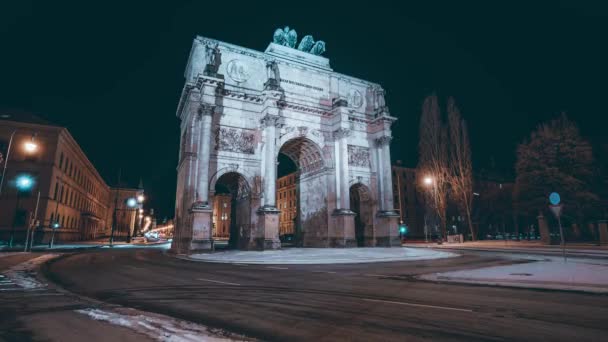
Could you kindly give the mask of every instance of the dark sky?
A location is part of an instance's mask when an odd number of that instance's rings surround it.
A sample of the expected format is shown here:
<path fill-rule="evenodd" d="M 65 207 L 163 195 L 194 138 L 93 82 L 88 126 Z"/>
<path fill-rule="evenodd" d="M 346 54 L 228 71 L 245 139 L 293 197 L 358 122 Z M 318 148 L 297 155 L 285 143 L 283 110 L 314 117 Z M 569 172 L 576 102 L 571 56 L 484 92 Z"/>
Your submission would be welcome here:
<path fill-rule="evenodd" d="M 258 1 L 215 1 L 167 2 L 162 6 L 151 2 L 76 2 L 19 0 L 0 3 L 0 107 L 31 111 L 68 128 L 105 179 L 112 185 L 120 166 L 126 179 L 134 186 L 142 176 L 152 206 L 162 216 L 172 216 L 174 202 L 179 124 L 175 112 L 183 81 L 183 74 L 192 40 L 198 34 L 259 50 L 265 49 L 277 27 L 287 25 L 296 29 L 300 37 L 308 33 L 325 42 L 333 70 L 383 84 L 387 92 L 387 105 L 399 120 L 394 127 L 393 157 L 412 167 L 416 165 L 418 119 L 423 98 L 435 90 L 440 97 L 454 96 L 469 124 L 476 169 L 487 167 L 492 156 L 500 169 L 511 173 L 517 144 L 540 122 L 553 118 L 563 110 L 580 125 L 582 133 L 595 143 L 606 142 L 606 96 L 608 77 L 608 7 L 605 1 L 420 1 L 418 5 L 376 1 L 320 2 L 284 1 L 273 3 Z"/>

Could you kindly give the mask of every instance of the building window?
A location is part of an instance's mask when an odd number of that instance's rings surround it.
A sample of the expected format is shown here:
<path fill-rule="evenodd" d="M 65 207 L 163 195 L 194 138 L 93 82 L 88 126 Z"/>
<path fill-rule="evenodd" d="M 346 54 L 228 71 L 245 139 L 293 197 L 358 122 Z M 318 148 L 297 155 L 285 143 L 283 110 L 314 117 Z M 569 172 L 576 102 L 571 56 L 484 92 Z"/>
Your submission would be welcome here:
<path fill-rule="evenodd" d="M 58 193 L 58 183 L 55 183 L 54 195 L 53 198 L 56 202 L 57 199 Z"/>
<path fill-rule="evenodd" d="M 63 165 L 64 157 L 63 152 L 61 152 L 60 157 L 59 164 L 59 168 L 61 169 Z"/>

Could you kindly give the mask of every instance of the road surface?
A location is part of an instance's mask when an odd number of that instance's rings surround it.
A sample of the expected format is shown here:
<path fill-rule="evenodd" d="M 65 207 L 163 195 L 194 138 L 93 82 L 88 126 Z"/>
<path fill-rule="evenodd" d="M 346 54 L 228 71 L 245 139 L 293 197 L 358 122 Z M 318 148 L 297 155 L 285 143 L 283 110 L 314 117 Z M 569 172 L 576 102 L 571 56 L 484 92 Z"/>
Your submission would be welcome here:
<path fill-rule="evenodd" d="M 434 283 L 416 280 L 414 276 L 420 274 L 511 263 L 499 257 L 464 251 L 462 257 L 424 261 L 339 265 L 247 265 L 194 262 L 173 258 L 158 250 L 98 250 L 71 255 L 57 260 L 44 270 L 47 277 L 70 291 L 106 302 L 172 316 L 213 327 L 221 328 L 263 340 L 286 341 L 385 341 L 446 340 L 469 341 L 507 340 L 600 341 L 608 337 L 608 296 L 577 293 Z"/>

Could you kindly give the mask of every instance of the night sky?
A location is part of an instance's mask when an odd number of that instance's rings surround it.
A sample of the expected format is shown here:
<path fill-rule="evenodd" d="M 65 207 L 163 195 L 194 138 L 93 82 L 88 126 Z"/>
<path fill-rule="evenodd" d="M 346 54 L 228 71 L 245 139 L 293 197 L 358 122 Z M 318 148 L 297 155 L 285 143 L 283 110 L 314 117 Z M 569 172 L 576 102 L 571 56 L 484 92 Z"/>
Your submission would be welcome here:
<path fill-rule="evenodd" d="M 263 51 L 271 40 L 274 29 L 288 25 L 296 30 L 300 38 L 306 34 L 325 41 L 332 68 L 338 72 L 379 83 L 387 90 L 387 102 L 393 115 L 399 118 L 393 131 L 392 157 L 408 166 L 416 166 L 418 123 L 423 98 L 434 91 L 442 98 L 454 96 L 469 124 L 475 169 L 488 168 L 493 158 L 498 169 L 508 174 L 512 172 L 516 147 L 538 123 L 555 117 L 563 110 L 580 125 L 582 133 L 597 146 L 605 143 L 608 79 L 608 6 L 601 1 L 505 1 L 500 6 L 494 2 L 430 1 L 407 5 L 377 1 L 343 2 L 282 1 L 270 4 L 262 1 L 210 1 L 174 2 L 158 5 L 149 2 L 92 2 L 32 1 L 19 0 L 0 3 L 0 108 L 32 112 L 48 120 L 67 127 L 109 184 L 115 184 L 118 167 L 122 169 L 123 177 L 134 187 L 142 177 L 152 207 L 156 209 L 159 217 L 173 215 L 179 133 L 175 110 L 184 81 L 183 75 L 192 41 L 197 34 Z"/>

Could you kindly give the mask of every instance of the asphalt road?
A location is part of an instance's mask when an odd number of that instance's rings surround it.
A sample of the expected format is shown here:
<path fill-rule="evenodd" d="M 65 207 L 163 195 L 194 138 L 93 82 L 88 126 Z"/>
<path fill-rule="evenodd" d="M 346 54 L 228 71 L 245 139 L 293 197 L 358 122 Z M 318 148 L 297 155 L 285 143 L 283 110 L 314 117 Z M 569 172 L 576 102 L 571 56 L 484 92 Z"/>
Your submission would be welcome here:
<path fill-rule="evenodd" d="M 487 257 L 465 252 L 462 257 L 428 261 L 338 265 L 245 265 L 202 263 L 176 259 L 156 250 L 105 250 L 71 255 L 53 262 L 45 271 L 48 277 L 70 291 L 107 302 L 169 315 L 214 327 L 222 328 L 264 340 L 315 341 L 351 340 L 355 341 L 438 340 L 532 340 L 597 341 L 604 340 L 608 333 L 608 296 L 562 292 L 446 284 L 418 281 L 413 275 L 497 264 L 508 262 L 495 257 Z"/>

